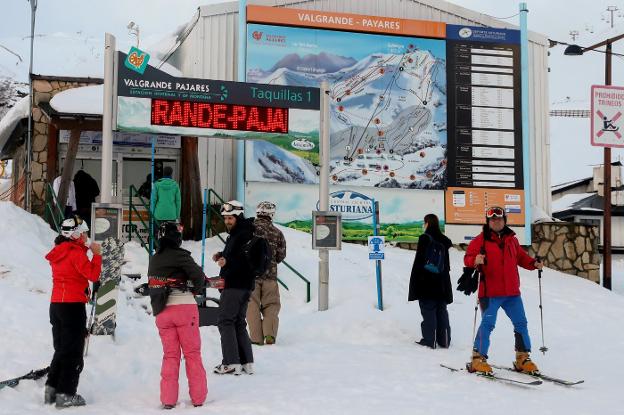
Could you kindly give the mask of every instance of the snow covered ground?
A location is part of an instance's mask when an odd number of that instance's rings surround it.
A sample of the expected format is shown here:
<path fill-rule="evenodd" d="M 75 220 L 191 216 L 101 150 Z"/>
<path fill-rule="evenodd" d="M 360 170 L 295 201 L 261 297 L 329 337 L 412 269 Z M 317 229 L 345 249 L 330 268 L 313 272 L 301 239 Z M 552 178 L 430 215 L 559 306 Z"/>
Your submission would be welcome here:
<path fill-rule="evenodd" d="M 305 303 L 305 285 L 283 268 L 280 275 L 291 291 L 282 290 L 283 306 L 277 345 L 254 347 L 256 375 L 218 376 L 209 372 L 221 359 L 217 327 L 202 327 L 202 352 L 209 379 L 209 400 L 203 408 L 193 408 L 188 397 L 185 375 L 182 369 L 180 403 L 174 412 L 217 414 L 431 414 L 622 414 L 624 402 L 620 387 L 623 370 L 624 331 L 620 317 L 624 307 L 624 297 L 605 290 L 588 281 L 545 269 L 543 283 L 546 354 L 533 353 L 543 372 L 554 376 L 587 380 L 583 385 L 567 388 L 548 383 L 535 387 L 520 387 L 494 382 L 463 373 L 452 373 L 438 366 L 443 362 L 460 368 L 470 353 L 474 298 L 456 292 L 454 303 L 449 307 L 452 327 L 452 344 L 449 350 L 429 350 L 413 344 L 420 337 L 418 304 L 406 302 L 409 274 L 414 253 L 389 247 L 383 269 L 385 311 L 376 310 L 376 291 L 373 264 L 366 259 L 367 247 L 344 243 L 342 252 L 331 252 L 330 307 L 327 312 L 317 312 L 317 253 L 311 250 L 309 235 L 283 228 L 288 242 L 288 261 L 312 280 L 312 303 Z M 4 316 L 0 329 L 0 380 L 48 365 L 52 353 L 51 333 L 47 315 L 51 286 L 50 269 L 43 256 L 51 248 L 54 235 L 43 221 L 8 203 L 0 203 L 0 233 L 3 246 L 0 252 L 0 315 Z M 69 412 L 86 414 L 159 414 L 159 378 L 161 347 L 153 317 L 146 313 L 147 298 L 134 299 L 133 283 L 124 277 L 119 296 L 117 337 L 114 343 L 109 337 L 92 337 L 79 389 L 90 405 Z M 59 413 L 43 405 L 43 381 L 22 381 L 18 387 L 0 389 L 0 414 Z M 521 272 L 523 294 L 535 351 L 541 346 L 536 272 Z M 492 339 L 491 362 L 508 364 L 513 356 L 512 327 L 502 312 Z M 146 272 L 147 254 L 135 243 L 126 244 L 126 272 Z M 451 251 L 452 271 L 456 280 L 461 268 L 462 253 Z M 219 239 L 207 240 L 207 257 L 222 246 Z M 199 262 L 202 244 L 193 242 L 185 244 Z M 208 264 L 206 274 L 216 274 L 216 266 Z"/>

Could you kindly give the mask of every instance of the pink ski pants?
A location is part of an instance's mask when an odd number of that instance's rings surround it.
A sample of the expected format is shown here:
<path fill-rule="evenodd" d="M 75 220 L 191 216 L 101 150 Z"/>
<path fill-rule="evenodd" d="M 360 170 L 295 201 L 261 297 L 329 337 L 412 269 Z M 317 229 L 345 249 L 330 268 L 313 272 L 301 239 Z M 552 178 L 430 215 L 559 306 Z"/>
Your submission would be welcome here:
<path fill-rule="evenodd" d="M 176 405 L 178 398 L 178 382 L 181 353 L 184 353 L 186 372 L 189 385 L 189 394 L 194 405 L 204 404 L 207 394 L 207 376 L 202 363 L 201 352 L 201 341 L 199 329 L 199 317 L 197 305 L 188 304 L 168 306 L 156 316 L 156 323 L 163 347 L 163 357 L 161 370 L 160 397 L 162 405 Z"/>

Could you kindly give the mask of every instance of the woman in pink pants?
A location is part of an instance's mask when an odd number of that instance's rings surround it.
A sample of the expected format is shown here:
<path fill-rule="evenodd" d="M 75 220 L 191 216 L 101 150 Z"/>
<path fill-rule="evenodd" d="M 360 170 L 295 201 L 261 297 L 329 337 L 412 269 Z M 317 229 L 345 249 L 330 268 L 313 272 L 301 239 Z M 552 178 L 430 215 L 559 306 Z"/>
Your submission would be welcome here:
<path fill-rule="evenodd" d="M 160 389 L 160 398 L 164 409 L 173 409 L 177 403 L 179 386 L 178 381 L 181 357 L 184 353 L 186 373 L 189 385 L 189 395 L 194 406 L 202 406 L 207 396 L 207 379 L 201 356 L 201 342 L 198 310 L 193 293 L 189 288 L 188 281 L 192 282 L 192 290 L 197 293 L 204 288 L 205 277 L 201 269 L 194 261 L 188 251 L 180 248 L 182 238 L 180 225 L 170 222 L 164 222 L 159 229 L 158 251 L 150 260 L 148 273 L 151 302 L 163 348 Z"/>

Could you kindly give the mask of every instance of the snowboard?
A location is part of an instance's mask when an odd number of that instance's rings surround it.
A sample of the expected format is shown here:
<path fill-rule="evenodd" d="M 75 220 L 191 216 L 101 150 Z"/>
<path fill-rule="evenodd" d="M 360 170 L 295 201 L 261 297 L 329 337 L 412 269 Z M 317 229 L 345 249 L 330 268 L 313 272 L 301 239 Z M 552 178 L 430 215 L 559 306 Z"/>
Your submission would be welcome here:
<path fill-rule="evenodd" d="M 116 309 L 118 292 L 118 288 L 121 278 L 121 268 L 124 262 L 124 248 L 123 244 L 120 240 L 112 238 L 107 238 L 102 244 L 102 269 L 100 277 L 100 286 L 97 294 L 94 319 L 92 325 L 89 330 L 91 334 L 98 335 L 110 335 L 114 336 L 116 325 Z"/>

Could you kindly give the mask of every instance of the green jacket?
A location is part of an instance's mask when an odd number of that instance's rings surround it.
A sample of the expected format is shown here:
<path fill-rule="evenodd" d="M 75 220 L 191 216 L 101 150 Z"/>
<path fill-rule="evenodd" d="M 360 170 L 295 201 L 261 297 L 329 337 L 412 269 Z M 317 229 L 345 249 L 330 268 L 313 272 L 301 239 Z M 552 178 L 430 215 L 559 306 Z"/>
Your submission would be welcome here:
<path fill-rule="evenodd" d="M 159 221 L 168 220 L 174 221 L 180 218 L 181 206 L 181 199 L 179 186 L 176 181 L 170 178 L 161 178 L 154 184 L 154 218 Z"/>

